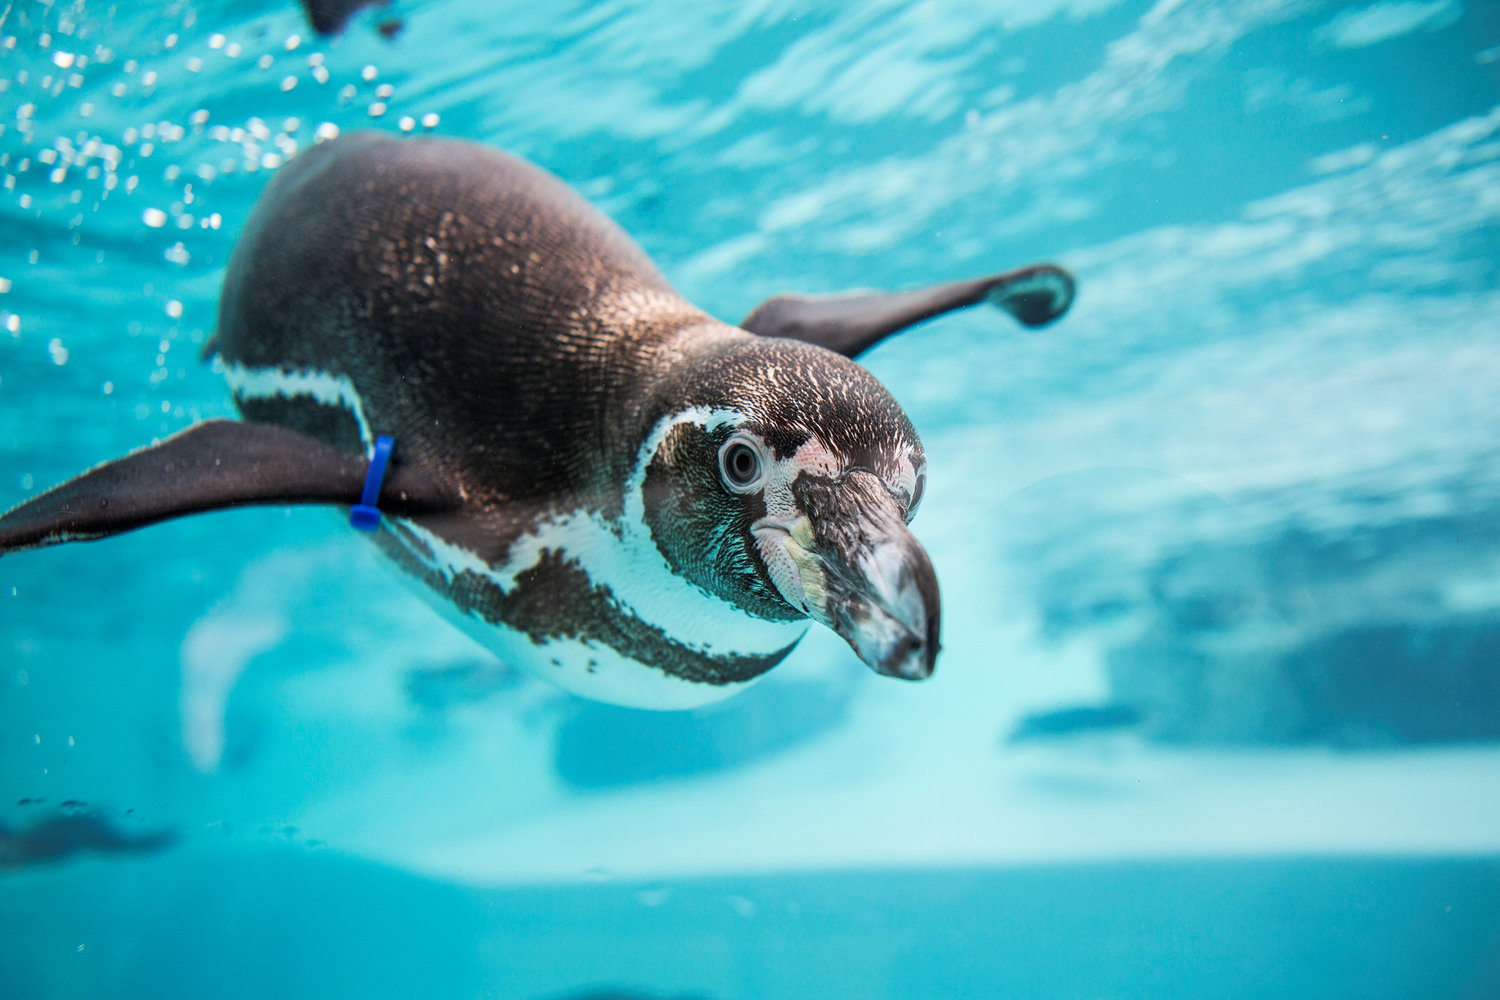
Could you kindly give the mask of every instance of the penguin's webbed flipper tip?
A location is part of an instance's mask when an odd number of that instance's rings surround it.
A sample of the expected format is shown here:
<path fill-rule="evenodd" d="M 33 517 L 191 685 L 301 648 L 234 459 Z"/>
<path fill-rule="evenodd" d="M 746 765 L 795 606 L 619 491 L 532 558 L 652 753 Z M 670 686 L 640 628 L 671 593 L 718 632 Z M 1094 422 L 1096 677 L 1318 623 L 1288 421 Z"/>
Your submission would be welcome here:
<path fill-rule="evenodd" d="M 810 297 L 787 295 L 774 297 L 760 304 L 739 325 L 757 335 L 790 338 L 816 344 L 854 358 L 889 336 L 949 312 L 986 302 L 1000 308 L 1028 327 L 1040 327 L 1062 316 L 1074 301 L 1075 281 L 1068 272 L 1052 264 L 1039 264 L 988 277 L 899 292 L 865 292 L 833 296 Z"/>
<path fill-rule="evenodd" d="M 1076 283 L 1070 272 L 1051 264 L 1041 264 L 1013 271 L 987 280 L 984 300 L 997 308 L 1004 310 L 1025 326 L 1039 327 L 1055 321 L 1068 311 L 1076 295 Z"/>

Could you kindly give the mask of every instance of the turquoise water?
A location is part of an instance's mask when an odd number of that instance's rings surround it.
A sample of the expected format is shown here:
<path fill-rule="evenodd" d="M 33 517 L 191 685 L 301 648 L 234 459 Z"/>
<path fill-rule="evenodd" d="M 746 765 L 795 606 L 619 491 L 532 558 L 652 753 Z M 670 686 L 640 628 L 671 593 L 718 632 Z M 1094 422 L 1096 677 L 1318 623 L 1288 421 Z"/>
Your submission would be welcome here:
<path fill-rule="evenodd" d="M 1493 997 L 1500 994 L 1500 107 L 1500 6 L 1468 0 L 1339 4 L 1306 0 L 807 4 L 399 2 L 402 32 L 386 42 L 367 11 L 336 41 L 315 38 L 293 3 L 226 1 L 153 5 L 0 3 L 0 508 L 198 420 L 232 413 L 222 379 L 200 361 L 229 250 L 269 175 L 331 126 L 462 136 L 514 151 L 554 171 L 629 229 L 688 299 L 731 322 L 775 292 L 911 287 L 1052 259 L 1078 275 L 1078 303 L 1058 325 L 1026 334 L 997 313 L 961 312 L 886 342 L 862 360 L 908 409 L 932 462 L 916 530 L 943 581 L 945 650 L 931 681 L 907 686 L 872 675 L 834 635 L 816 632 L 760 685 L 715 708 L 663 715 L 587 704 L 496 663 L 435 616 L 332 512 L 268 509 L 200 516 L 105 541 L 0 558 L 0 995 L 21 997 L 202 996 L 567 997 L 607 992 L 702 997 Z"/>

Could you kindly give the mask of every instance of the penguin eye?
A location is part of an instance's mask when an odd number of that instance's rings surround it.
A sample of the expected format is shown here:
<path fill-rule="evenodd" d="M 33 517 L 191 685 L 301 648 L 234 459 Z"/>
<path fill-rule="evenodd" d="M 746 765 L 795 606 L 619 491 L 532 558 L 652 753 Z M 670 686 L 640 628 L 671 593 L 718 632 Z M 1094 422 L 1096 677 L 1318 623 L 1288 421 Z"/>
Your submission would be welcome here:
<path fill-rule="evenodd" d="M 751 493 L 762 485 L 765 466 L 760 451 L 754 443 L 745 437 L 737 436 L 729 440 L 719 449 L 719 461 L 722 479 L 727 488 L 736 493 Z"/>

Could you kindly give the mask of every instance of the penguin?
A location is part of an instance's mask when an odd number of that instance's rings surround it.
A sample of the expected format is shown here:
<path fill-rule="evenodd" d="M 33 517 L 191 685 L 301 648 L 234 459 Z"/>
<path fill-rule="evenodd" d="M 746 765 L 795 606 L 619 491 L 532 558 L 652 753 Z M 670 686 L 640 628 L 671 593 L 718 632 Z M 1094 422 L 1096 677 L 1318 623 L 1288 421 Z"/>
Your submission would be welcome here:
<path fill-rule="evenodd" d="M 207 354 L 223 371 L 242 420 L 210 420 L 79 476 L 0 515 L 0 552 L 109 536 L 177 516 L 251 504 L 327 504 L 378 509 L 373 540 L 443 613 L 497 655 L 585 697 L 638 708 L 677 709 L 707 704 L 743 688 L 788 656 L 813 621 L 834 630 L 876 673 L 915 681 L 931 675 L 939 649 L 940 595 L 931 561 L 908 527 L 923 498 L 927 463 L 914 425 L 885 388 L 852 358 L 889 335 L 951 310 L 988 301 L 1030 327 L 1056 320 L 1073 301 L 1073 278 L 1051 264 L 913 291 L 821 297 L 779 296 L 755 308 L 738 327 L 714 319 L 682 298 L 625 232 L 547 171 L 497 150 L 463 141 L 353 133 L 319 144 L 290 161 L 265 189 L 232 253 Z M 382 441 L 391 459 L 383 481 L 374 475 Z"/>

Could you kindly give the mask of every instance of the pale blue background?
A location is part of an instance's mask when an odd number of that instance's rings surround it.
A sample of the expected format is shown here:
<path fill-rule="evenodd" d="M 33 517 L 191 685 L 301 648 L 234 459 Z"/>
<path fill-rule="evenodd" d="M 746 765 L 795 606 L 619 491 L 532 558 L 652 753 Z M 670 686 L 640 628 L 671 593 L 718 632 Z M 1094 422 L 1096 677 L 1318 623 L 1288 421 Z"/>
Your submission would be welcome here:
<path fill-rule="evenodd" d="M 701 997 L 1474 997 L 1500 996 L 1500 68 L 1500 4 L 1454 0 L 1342 4 L 1309 0 L 958 0 L 926 3 L 401 1 L 406 30 L 387 44 L 367 14 L 334 43 L 315 40 L 290 2 L 0 5 L 0 508 L 199 419 L 231 412 L 221 380 L 198 360 L 232 242 L 271 171 L 324 124 L 461 135 L 513 150 L 558 173 L 628 228 L 690 299 L 731 322 L 772 293 L 918 285 L 1052 259 L 1077 272 L 1081 295 L 1065 321 L 1033 335 L 986 311 L 953 316 L 882 345 L 864 360 L 911 413 L 933 465 L 917 530 L 945 588 L 945 651 L 933 680 L 918 687 L 876 678 L 832 635 L 817 634 L 759 687 L 712 710 L 663 716 L 585 704 L 496 664 L 431 614 L 334 514 L 317 510 L 235 512 L 0 560 L 0 823 L 10 830 L 88 810 L 129 836 L 170 829 L 176 846 L 147 855 L 89 853 L 0 873 L 0 994 L 19 997 L 547 997 L 603 987 Z"/>

